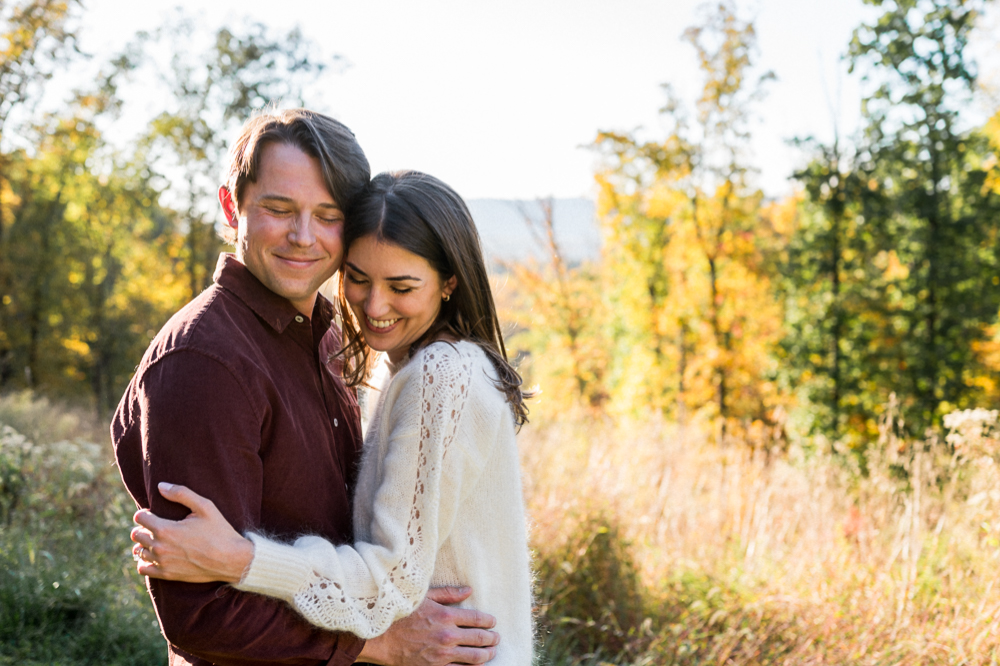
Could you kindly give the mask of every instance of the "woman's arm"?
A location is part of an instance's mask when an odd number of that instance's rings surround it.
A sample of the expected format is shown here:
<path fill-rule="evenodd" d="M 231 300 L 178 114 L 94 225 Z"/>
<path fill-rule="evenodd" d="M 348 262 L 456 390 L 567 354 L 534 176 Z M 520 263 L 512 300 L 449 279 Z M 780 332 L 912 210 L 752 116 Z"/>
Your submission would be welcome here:
<path fill-rule="evenodd" d="M 468 465 L 464 453 L 445 456 L 457 431 L 470 385 L 472 362 L 453 348 L 437 345 L 423 351 L 396 379 L 404 381 L 388 419 L 391 434 L 382 467 L 383 477 L 375 496 L 370 543 L 336 547 L 317 537 L 302 537 L 292 547 L 250 534 L 254 548 L 251 566 L 243 573 L 247 543 L 227 525 L 222 526 L 206 507 L 185 526 L 183 521 L 174 524 L 177 539 L 193 536 L 201 543 L 198 547 L 173 542 L 161 552 L 159 532 L 153 544 L 154 573 L 166 576 L 225 576 L 225 580 L 238 580 L 236 588 L 289 600 L 311 623 L 368 637 L 384 632 L 394 620 L 411 612 L 426 594 L 440 544 L 447 538 L 464 490 L 477 480 L 478 465 Z M 182 571 L 178 560 L 187 560 Z"/>
<path fill-rule="evenodd" d="M 395 378 L 389 389 L 396 398 L 383 403 L 389 411 L 383 417 L 389 432 L 384 458 L 380 462 L 381 475 L 371 511 L 370 542 L 336 547 L 317 537 L 302 537 L 291 547 L 250 534 L 256 548 L 252 564 L 237 588 L 286 599 L 314 625 L 348 631 L 364 637 L 380 634 L 397 618 L 410 614 L 427 592 L 440 546 L 449 535 L 464 491 L 478 480 L 479 469 L 461 452 L 449 452 L 463 419 L 471 383 L 472 361 L 451 345 L 436 344 L 421 350 Z"/>

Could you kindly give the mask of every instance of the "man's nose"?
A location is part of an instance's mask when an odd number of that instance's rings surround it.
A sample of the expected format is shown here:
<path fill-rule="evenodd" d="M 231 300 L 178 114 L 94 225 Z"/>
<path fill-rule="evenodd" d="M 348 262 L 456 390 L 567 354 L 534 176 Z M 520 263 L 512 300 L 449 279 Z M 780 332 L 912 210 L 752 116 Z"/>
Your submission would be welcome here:
<path fill-rule="evenodd" d="M 303 212 L 293 217 L 288 236 L 289 242 L 295 245 L 305 247 L 313 245 L 316 241 L 316 237 L 313 227 L 312 216 L 307 213 Z"/>

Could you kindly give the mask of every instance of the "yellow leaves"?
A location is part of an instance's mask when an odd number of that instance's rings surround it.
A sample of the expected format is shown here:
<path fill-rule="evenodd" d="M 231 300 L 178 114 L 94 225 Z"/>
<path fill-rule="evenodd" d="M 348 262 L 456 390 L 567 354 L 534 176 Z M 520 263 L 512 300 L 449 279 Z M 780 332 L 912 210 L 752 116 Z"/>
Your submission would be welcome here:
<path fill-rule="evenodd" d="M 691 203 L 685 193 L 661 183 L 657 183 L 651 190 L 648 197 L 646 212 L 649 217 L 664 219 L 674 218 L 686 211 Z"/>
<path fill-rule="evenodd" d="M 989 192 L 1000 193 L 1000 162 L 998 162 L 998 153 L 1000 153 L 1000 111 L 997 111 L 986 123 L 982 130 L 988 140 L 992 152 L 985 157 L 980 167 L 986 172 L 986 178 L 983 184 L 982 193 L 985 194 Z"/>
<path fill-rule="evenodd" d="M 790 197 L 766 204 L 761 210 L 761 217 L 767 220 L 774 231 L 781 237 L 789 238 L 798 227 L 799 207 L 805 199 L 805 193 L 800 191 Z"/>
<path fill-rule="evenodd" d="M 86 213 L 86 208 L 83 202 L 77 201 L 72 201 L 68 203 L 67 202 L 64 213 L 66 219 L 71 221 L 83 219 Z"/>
<path fill-rule="evenodd" d="M 991 146 L 996 150 L 1000 150 L 1000 111 L 998 111 L 985 123 L 984 132 L 989 140 Z"/>
<path fill-rule="evenodd" d="M 877 254 L 873 260 L 873 264 L 882 271 L 885 279 L 890 282 L 902 281 L 908 278 L 910 273 L 909 267 L 903 264 L 900 260 L 895 250 L 886 251 L 882 250 Z"/>
<path fill-rule="evenodd" d="M 972 342 L 972 348 L 976 355 L 979 362 L 985 371 L 969 378 L 967 382 L 982 389 L 988 399 L 988 404 L 996 404 L 1000 397 L 1000 389 L 996 378 L 1000 376 L 1000 324 L 994 324 L 984 329 L 984 339 Z"/>
<path fill-rule="evenodd" d="M 62 339 L 62 346 L 72 353 L 82 357 L 86 357 L 90 355 L 91 349 L 87 343 L 81 340 L 73 338 Z"/>

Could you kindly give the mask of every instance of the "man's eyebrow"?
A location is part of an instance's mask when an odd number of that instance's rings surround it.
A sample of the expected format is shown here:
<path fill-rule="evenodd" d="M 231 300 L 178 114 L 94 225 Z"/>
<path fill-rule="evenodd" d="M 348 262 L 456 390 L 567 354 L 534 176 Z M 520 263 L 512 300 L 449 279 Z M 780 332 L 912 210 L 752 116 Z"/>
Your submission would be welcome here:
<path fill-rule="evenodd" d="M 263 194 L 256 200 L 259 202 L 263 201 L 295 204 L 296 202 L 293 198 L 277 194 Z M 340 208 L 334 201 L 329 203 L 320 203 L 318 207 L 340 210 Z"/>
<path fill-rule="evenodd" d="M 411 281 L 422 282 L 423 280 L 417 277 L 406 275 L 402 275 L 400 276 L 395 276 L 384 278 L 387 281 Z M 353 271 L 362 275 L 363 276 L 368 277 L 368 275 L 354 264 L 348 261 L 346 265 L 350 267 Z"/>

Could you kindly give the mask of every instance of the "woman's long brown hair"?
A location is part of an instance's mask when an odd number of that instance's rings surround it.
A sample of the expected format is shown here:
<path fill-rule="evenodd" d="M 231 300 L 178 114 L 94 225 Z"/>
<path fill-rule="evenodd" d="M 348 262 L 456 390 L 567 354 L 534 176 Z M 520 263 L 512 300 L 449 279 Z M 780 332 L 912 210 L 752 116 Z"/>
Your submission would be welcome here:
<path fill-rule="evenodd" d="M 380 174 L 374 178 L 352 207 L 344 233 L 344 247 L 347 252 L 355 240 L 371 236 L 378 241 L 395 245 L 425 259 L 444 281 L 456 276 L 457 286 L 428 330 L 411 347 L 410 354 L 445 333 L 456 339 L 474 342 L 485 351 L 497 373 L 496 385 L 504 394 L 512 409 L 517 427 L 527 422 L 526 398 L 531 396 L 521 390 L 522 379 L 508 361 L 479 238 L 470 211 L 459 195 L 437 178 L 415 171 L 400 171 Z M 341 271 L 339 295 L 344 331 L 344 377 L 349 386 L 362 385 L 369 379 L 376 357 L 363 339 L 360 326 L 346 300 L 344 289 L 345 271 Z"/>

